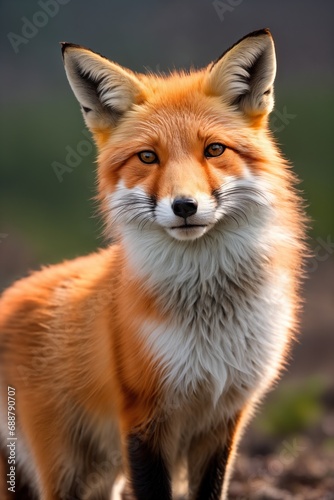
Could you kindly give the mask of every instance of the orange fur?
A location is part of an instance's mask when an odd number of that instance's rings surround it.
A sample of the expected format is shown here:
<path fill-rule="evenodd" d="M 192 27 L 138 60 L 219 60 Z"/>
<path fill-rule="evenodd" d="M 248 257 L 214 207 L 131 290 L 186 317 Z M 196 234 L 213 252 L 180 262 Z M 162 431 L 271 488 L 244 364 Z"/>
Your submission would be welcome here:
<path fill-rule="evenodd" d="M 43 500 L 55 500 L 75 490 L 78 498 L 86 499 L 94 489 L 92 475 L 98 462 L 101 482 L 101 498 L 107 498 L 120 467 L 117 450 L 122 450 L 124 467 L 140 500 L 134 476 L 128 439 L 135 433 L 140 440 L 151 439 L 153 452 L 161 454 L 172 474 L 187 448 L 189 468 L 189 498 L 198 498 L 195 491 L 205 487 L 201 477 L 210 462 L 210 454 L 216 453 L 231 464 L 237 441 L 256 403 L 278 374 L 297 324 L 299 304 L 298 288 L 303 256 L 304 219 L 299 198 L 293 186 L 295 179 L 273 142 L 267 127 L 269 108 L 266 86 L 260 96 L 242 93 L 237 105 L 229 101 L 229 80 L 222 99 L 220 85 L 221 66 L 234 57 L 243 61 L 244 51 L 262 49 L 268 62 L 273 49 L 270 34 L 266 30 L 243 40 L 219 61 L 203 70 L 189 73 L 173 73 L 169 76 L 136 75 L 78 46 L 65 46 L 65 65 L 71 85 L 84 110 L 85 118 L 99 147 L 98 170 L 98 194 L 108 233 L 112 232 L 118 242 L 97 253 L 43 269 L 17 282 L 3 294 L 0 303 L 0 357 L 1 404 L 8 384 L 17 390 L 18 437 L 25 449 L 23 459 L 31 462 L 24 471 Z M 268 187 L 266 212 L 262 225 L 254 222 L 254 233 L 236 240 L 235 253 L 242 256 L 251 250 L 255 267 L 251 276 L 248 261 L 235 264 L 235 281 L 228 267 L 234 258 L 227 246 L 223 252 L 227 267 L 206 280 L 200 273 L 189 289 L 163 288 L 168 275 L 158 283 L 145 267 L 147 263 L 139 254 L 151 236 L 149 220 L 142 240 L 133 243 L 130 229 L 136 225 L 136 209 L 132 221 L 118 219 L 129 216 L 121 205 L 118 212 L 109 205 L 121 188 L 132 194 L 139 186 L 152 205 L 188 197 L 202 199 L 208 214 L 219 193 L 232 179 L 265 183 Z M 278 295 L 273 303 L 285 301 L 290 312 L 268 339 L 277 349 L 273 361 L 254 359 L 250 365 L 252 383 L 238 382 L 235 367 L 226 360 L 228 382 L 214 403 L 214 373 L 210 374 L 210 364 L 189 390 L 187 375 L 171 390 L 168 380 L 175 370 L 176 381 L 185 364 L 175 365 L 168 357 L 168 343 L 182 331 L 185 346 L 193 331 L 202 336 L 202 317 L 209 313 L 207 341 L 202 340 L 193 356 L 201 370 L 216 326 L 210 331 L 210 307 L 200 305 L 205 298 L 213 309 L 222 300 L 222 321 L 240 314 L 235 303 L 245 294 L 245 307 L 259 295 L 267 296 L 262 281 Z M 207 233 L 193 237 L 186 232 L 186 242 L 173 237 L 162 228 L 154 229 L 161 247 L 147 249 L 169 265 L 172 273 L 177 257 L 184 262 L 174 277 L 175 284 L 183 272 L 187 283 L 190 271 L 185 271 L 188 252 L 195 273 L 210 267 L 201 255 L 219 238 L 223 245 L 232 234 L 247 234 L 249 221 L 261 208 L 261 189 L 253 208 L 233 223 L 233 212 L 228 224 L 215 219 Z M 251 344 L 255 349 L 267 349 L 259 333 L 250 329 L 231 352 L 232 358 L 240 348 L 240 359 L 246 358 Z M 222 142 L 226 148 L 222 155 L 210 158 L 202 154 L 209 145 Z M 109 86 L 93 95 L 92 82 L 100 70 Z M 137 152 L 154 151 L 160 161 L 144 165 Z M 91 92 L 85 94 L 77 79 L 86 77 Z M 202 290 L 190 305 L 186 302 L 197 286 Z M 117 113 L 103 101 L 103 91 L 114 104 Z M 263 81 L 255 74 L 254 92 Z M 167 486 L 161 493 L 163 500 L 170 498 Z M 110 436 L 109 450 L 104 449 L 106 436 Z M 255 232 L 260 250 L 253 249 Z M 86 434 L 93 442 L 83 445 Z M 273 78 L 270 72 L 266 78 L 271 86 Z M 113 94 L 115 85 L 123 94 Z M 82 65 L 82 73 L 76 73 L 78 65 Z M 175 349 L 175 359 L 183 346 Z M 216 350 L 212 349 L 212 367 Z M 223 490 L 226 496 L 228 476 Z M 212 260 L 217 249 L 212 246 Z M 189 313 L 189 323 L 182 323 Z M 219 407 L 225 409 L 220 418 Z"/>

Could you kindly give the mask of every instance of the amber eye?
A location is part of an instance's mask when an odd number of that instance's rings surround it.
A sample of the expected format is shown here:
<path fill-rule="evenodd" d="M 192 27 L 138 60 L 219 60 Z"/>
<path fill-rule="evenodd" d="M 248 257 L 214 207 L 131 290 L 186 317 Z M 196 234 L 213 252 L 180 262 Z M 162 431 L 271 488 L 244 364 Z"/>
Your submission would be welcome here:
<path fill-rule="evenodd" d="M 152 151 L 146 150 L 138 153 L 138 156 L 141 161 L 146 164 L 149 164 L 158 163 L 159 160 L 157 154 Z"/>
<path fill-rule="evenodd" d="M 212 143 L 206 147 L 204 153 L 207 158 L 212 157 L 217 157 L 223 154 L 226 148 L 227 147 L 220 143 Z"/>

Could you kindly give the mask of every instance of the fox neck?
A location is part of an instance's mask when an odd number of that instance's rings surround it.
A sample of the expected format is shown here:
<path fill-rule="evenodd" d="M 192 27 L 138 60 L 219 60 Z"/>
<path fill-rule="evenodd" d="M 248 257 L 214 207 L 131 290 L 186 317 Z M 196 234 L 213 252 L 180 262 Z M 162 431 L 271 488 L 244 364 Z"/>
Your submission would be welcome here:
<path fill-rule="evenodd" d="M 238 228 L 238 232 L 214 230 L 200 238 L 192 241 L 177 241 L 162 231 L 151 227 L 146 230 L 137 230 L 133 228 L 123 231 L 122 240 L 128 271 L 158 298 L 162 312 L 171 312 L 175 314 L 178 310 L 183 318 L 186 312 L 194 311 L 191 316 L 203 314 L 204 310 L 212 309 L 213 302 L 219 302 L 221 308 L 222 297 L 227 297 L 227 292 L 238 291 L 239 295 L 247 292 L 251 295 L 256 293 L 263 280 L 261 271 L 270 258 L 265 243 L 258 235 L 256 227 Z M 228 300 L 225 307 L 228 309 Z"/>

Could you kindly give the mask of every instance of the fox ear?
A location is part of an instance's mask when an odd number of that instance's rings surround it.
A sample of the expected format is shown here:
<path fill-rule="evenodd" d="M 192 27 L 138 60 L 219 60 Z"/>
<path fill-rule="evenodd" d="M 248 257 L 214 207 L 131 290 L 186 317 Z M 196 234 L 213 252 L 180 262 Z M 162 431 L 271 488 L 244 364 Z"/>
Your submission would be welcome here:
<path fill-rule="evenodd" d="M 250 117 L 257 117 L 265 115 L 271 112 L 274 104 L 273 87 L 276 71 L 276 61 L 274 44 L 269 30 L 264 29 L 252 33 L 243 38 L 227 51 L 215 62 L 208 68 L 209 72 L 207 83 L 209 92 L 220 96 L 228 105 L 233 106 Z"/>
<path fill-rule="evenodd" d="M 114 126 L 122 115 L 135 103 L 141 101 L 142 85 L 134 73 L 83 47 L 68 43 L 62 43 L 62 51 L 65 69 L 70 85 L 81 106 L 85 121 L 89 129 L 93 131 L 107 129 Z"/>

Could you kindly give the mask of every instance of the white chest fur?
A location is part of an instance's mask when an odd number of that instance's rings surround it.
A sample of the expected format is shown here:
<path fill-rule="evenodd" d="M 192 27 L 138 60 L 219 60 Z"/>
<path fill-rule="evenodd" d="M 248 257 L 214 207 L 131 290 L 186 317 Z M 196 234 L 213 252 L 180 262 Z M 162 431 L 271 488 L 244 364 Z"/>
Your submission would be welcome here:
<path fill-rule="evenodd" d="M 273 270 L 268 264 L 270 257 L 270 248 L 267 243 L 269 235 L 255 227 L 246 227 L 235 232 L 226 230 L 222 233 L 214 230 L 202 239 L 186 242 L 175 241 L 159 231 L 148 231 L 144 237 L 131 231 L 125 233 L 124 237 L 127 241 L 128 257 L 136 270 L 145 276 L 148 286 L 155 291 L 160 299 L 161 308 L 167 311 L 168 323 L 160 324 L 144 323 L 139 333 L 164 370 L 164 385 L 175 397 L 196 394 L 196 389 L 205 384 L 211 394 L 211 401 L 215 404 L 223 393 L 233 386 L 241 392 L 248 393 L 269 383 L 277 370 L 286 340 L 291 319 L 291 309 L 283 293 L 289 277 Z M 137 241 L 133 253 L 134 236 Z"/>

